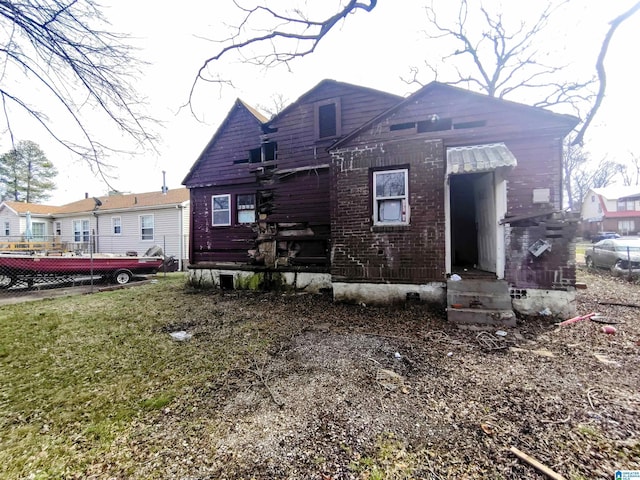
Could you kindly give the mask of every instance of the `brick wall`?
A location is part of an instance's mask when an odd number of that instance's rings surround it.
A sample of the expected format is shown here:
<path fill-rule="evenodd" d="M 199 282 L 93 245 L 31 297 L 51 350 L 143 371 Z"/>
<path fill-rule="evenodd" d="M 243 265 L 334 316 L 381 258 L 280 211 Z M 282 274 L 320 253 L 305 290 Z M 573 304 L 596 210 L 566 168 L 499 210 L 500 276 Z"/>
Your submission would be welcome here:
<path fill-rule="evenodd" d="M 331 202 L 332 214 L 332 276 L 335 281 L 410 283 L 421 283 L 444 280 L 445 262 L 444 168 L 444 151 L 442 141 L 436 140 L 415 139 L 374 144 L 364 147 L 346 148 L 332 152 L 333 157 L 331 171 L 333 189 Z M 374 226 L 372 219 L 373 210 L 372 183 L 373 170 L 381 168 L 409 168 L 409 191 L 410 223 L 406 226 Z"/>

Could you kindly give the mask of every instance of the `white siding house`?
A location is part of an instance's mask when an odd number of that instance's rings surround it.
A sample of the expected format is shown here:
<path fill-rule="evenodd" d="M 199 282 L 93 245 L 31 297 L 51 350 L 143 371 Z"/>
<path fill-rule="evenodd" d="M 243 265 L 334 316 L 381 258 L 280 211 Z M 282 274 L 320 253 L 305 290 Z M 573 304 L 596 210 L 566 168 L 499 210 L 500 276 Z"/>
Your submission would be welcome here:
<path fill-rule="evenodd" d="M 583 233 L 586 238 L 600 231 L 613 231 L 622 235 L 637 234 L 640 230 L 640 186 L 611 186 L 607 187 L 590 189 L 583 201 L 581 215 Z"/>
<path fill-rule="evenodd" d="M 165 192 L 154 192 L 135 194 L 121 194 L 97 197 L 89 197 L 63 206 L 53 207 L 15 202 L 4 202 L 0 207 L 0 234 L 5 234 L 5 223 L 9 231 L 8 240 L 19 241 L 25 237 L 27 212 L 31 218 L 31 228 L 34 240 L 41 236 L 43 240 L 54 242 L 64 251 L 73 251 L 124 254 L 134 252 L 143 256 L 151 247 L 160 247 L 166 255 L 172 255 L 179 261 L 181 269 L 188 258 L 189 215 L 190 211 L 189 190 L 182 188 Z"/>

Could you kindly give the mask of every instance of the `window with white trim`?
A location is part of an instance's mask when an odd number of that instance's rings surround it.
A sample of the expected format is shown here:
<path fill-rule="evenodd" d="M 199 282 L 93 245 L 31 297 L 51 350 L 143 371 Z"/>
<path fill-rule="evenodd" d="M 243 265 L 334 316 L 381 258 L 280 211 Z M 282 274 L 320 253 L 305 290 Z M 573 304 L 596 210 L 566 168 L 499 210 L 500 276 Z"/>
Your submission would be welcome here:
<path fill-rule="evenodd" d="M 227 226 L 231 225 L 231 209 L 230 194 L 226 194 L 222 195 L 212 195 L 212 226 Z"/>
<path fill-rule="evenodd" d="M 140 215 L 140 224 L 141 240 L 154 240 L 154 215 Z"/>
<path fill-rule="evenodd" d="M 60 236 L 61 236 L 62 229 L 62 225 L 60 221 L 56 221 L 54 225 L 55 227 L 55 235 L 59 237 Z"/>
<path fill-rule="evenodd" d="M 122 231 L 121 221 L 121 217 L 117 216 L 119 217 L 112 217 L 112 231 L 113 235 L 121 235 Z"/>
<path fill-rule="evenodd" d="M 252 223 L 256 222 L 256 213 L 255 204 L 256 206 L 255 194 L 240 194 L 236 196 L 237 214 L 237 223 L 241 224 Z"/>
<path fill-rule="evenodd" d="M 408 186 L 408 169 L 398 169 L 396 170 L 377 171 L 373 172 L 373 219 L 375 225 L 401 225 L 409 223 Z"/>
<path fill-rule="evenodd" d="M 73 222 L 74 242 L 89 242 L 90 234 L 90 224 L 89 220 L 74 220 Z"/>
<path fill-rule="evenodd" d="M 618 231 L 623 234 L 627 235 L 632 232 L 635 232 L 635 221 L 633 220 L 619 220 L 618 223 Z"/>
<path fill-rule="evenodd" d="M 39 240 L 40 241 L 45 240 L 46 232 L 46 226 L 44 222 L 33 222 L 32 225 L 32 231 L 33 237 L 31 237 L 35 240 Z"/>
<path fill-rule="evenodd" d="M 4 235 L 6 236 L 10 236 L 10 223 L 9 221 L 5 221 L 4 224 Z"/>

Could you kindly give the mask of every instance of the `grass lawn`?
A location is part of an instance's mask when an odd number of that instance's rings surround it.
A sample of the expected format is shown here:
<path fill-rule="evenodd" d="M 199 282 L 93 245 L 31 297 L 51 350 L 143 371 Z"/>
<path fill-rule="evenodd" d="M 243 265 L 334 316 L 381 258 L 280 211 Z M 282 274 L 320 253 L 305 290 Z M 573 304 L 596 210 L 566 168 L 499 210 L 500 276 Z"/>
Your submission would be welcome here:
<path fill-rule="evenodd" d="M 387 307 L 336 304 L 327 296 L 195 290 L 186 287 L 183 274 L 159 277 L 157 282 L 118 290 L 0 307 L 0 479 L 279 479 L 286 480 L 448 478 L 541 479 L 538 471 L 514 457 L 509 447 L 516 446 L 570 480 L 613 478 L 614 470 L 640 470 L 640 376 L 637 369 L 640 350 L 640 290 L 637 284 L 581 268 L 579 278 L 589 289 L 576 291 L 578 313 L 599 312 L 615 324 L 616 335 L 604 334 L 600 323 L 585 321 L 558 328 L 553 318 L 521 319 L 493 349 L 480 342 L 477 331 L 456 329 L 438 312 L 422 304 Z M 169 334 L 182 329 L 194 335 L 189 341 L 174 341 Z"/>
<path fill-rule="evenodd" d="M 182 325 L 191 312 L 175 296 L 184 296 L 184 279 L 182 274 L 158 279 L 158 283 L 103 293 L 0 307 L 0 478 L 61 478 L 85 471 L 135 419 L 165 407 L 176 396 L 184 397 L 193 384 L 203 384 L 242 355 L 259 347 L 259 342 L 250 335 L 242 336 L 242 342 L 224 338 L 224 351 L 217 352 L 214 344 L 205 353 L 194 343 L 172 341 L 167 332 Z"/>

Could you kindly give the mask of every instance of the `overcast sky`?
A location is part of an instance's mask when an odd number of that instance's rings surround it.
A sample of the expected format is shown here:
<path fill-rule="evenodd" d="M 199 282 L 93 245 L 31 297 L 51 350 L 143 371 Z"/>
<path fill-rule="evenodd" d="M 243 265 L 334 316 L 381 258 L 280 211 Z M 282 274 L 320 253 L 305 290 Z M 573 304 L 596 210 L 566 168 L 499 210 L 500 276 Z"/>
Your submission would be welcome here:
<path fill-rule="evenodd" d="M 127 192 L 142 192 L 159 190 L 162 184 L 162 170 L 166 171 L 168 188 L 179 188 L 182 180 L 229 110 L 237 96 L 255 106 L 272 104 L 272 97 L 279 94 L 292 101 L 326 77 L 404 95 L 414 92 L 418 87 L 408 85 L 400 79 L 408 76 L 410 66 L 421 66 L 426 53 L 432 54 L 433 45 L 424 41 L 424 0 L 380 0 L 373 12 L 353 15 L 338 29 L 328 35 L 315 53 L 291 64 L 289 70 L 283 67 L 269 70 L 228 62 L 220 64 L 220 74 L 232 80 L 235 87 L 202 86 L 197 91 L 194 105 L 199 121 L 186 109 L 178 109 L 185 103 L 195 74 L 205 58 L 213 53 L 217 45 L 204 39 L 220 37 L 224 32 L 224 22 L 232 23 L 235 13 L 229 0 L 183 0 L 178 4 L 149 0 L 129 2 L 102 0 L 114 30 L 131 34 L 139 51 L 138 56 L 148 63 L 137 85 L 139 90 L 148 100 L 150 113 L 164 123 L 157 152 L 150 150 L 132 159 L 123 155 L 108 159 L 118 168 L 112 170 L 114 188 Z M 637 59 L 640 31 L 640 13 L 619 29 L 609 49 L 607 97 L 587 139 L 587 145 L 595 159 L 604 156 L 622 161 L 633 151 L 640 153 L 636 112 L 640 111 L 637 82 L 640 72 Z M 557 55 L 570 61 L 575 72 L 584 72 L 592 69 L 609 20 L 631 5 L 632 0 L 572 0 L 569 8 L 546 33 L 545 42 Z M 74 161 L 69 154 L 43 138 L 30 138 L 39 143 L 60 171 L 57 181 L 58 189 L 48 204 L 62 204 L 83 198 L 85 193 L 94 196 L 106 194 L 107 188 L 82 162 Z M 519 12 L 534 2 L 512 2 L 505 2 L 505 9 L 515 6 Z M 449 0 L 436 1 L 436 7 L 451 5 Z M 424 81 L 431 80 L 425 70 Z M 329 0 L 314 0 L 330 4 Z"/>

